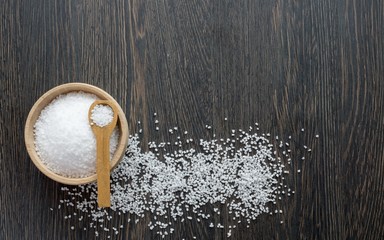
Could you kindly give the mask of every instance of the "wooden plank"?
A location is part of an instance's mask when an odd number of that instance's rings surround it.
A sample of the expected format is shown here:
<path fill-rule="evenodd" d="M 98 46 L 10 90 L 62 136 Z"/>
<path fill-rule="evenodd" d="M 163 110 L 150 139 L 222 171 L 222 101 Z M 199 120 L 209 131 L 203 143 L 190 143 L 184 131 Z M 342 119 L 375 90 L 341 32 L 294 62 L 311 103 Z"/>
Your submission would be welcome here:
<path fill-rule="evenodd" d="M 247 228 L 245 223 L 232 232 L 231 239 L 384 239 L 384 188 L 384 157 L 382 147 L 384 140 L 384 40 L 384 2 L 377 0 L 315 0 L 305 1 L 283 0 L 193 0 L 187 1 L 87 0 L 81 1 L 1 0 L 0 17 L 0 125 L 0 239 L 94 239 L 94 230 L 77 230 L 79 226 L 88 226 L 90 218 L 78 223 L 69 209 L 49 211 L 68 195 L 59 188 L 65 185 L 57 184 L 38 172 L 27 155 L 22 134 L 26 117 L 33 104 L 44 92 L 62 83 L 79 81 L 92 84 L 102 88 L 114 96 L 126 112 L 131 134 L 143 129 L 143 150 L 147 147 L 147 141 L 169 139 L 168 129 L 175 126 L 185 129 L 196 139 L 212 137 L 213 132 L 207 131 L 205 125 L 212 125 L 216 135 L 228 136 L 231 129 L 247 128 L 257 122 L 263 131 L 286 138 L 290 135 L 295 139 L 295 156 L 305 155 L 306 160 L 294 159 L 288 181 L 296 191 L 295 195 L 277 203 L 284 213 L 272 216 L 262 215 Z M 165 239 L 225 239 L 228 228 L 224 230 L 208 228 L 208 224 L 195 222 L 175 223 L 175 233 Z M 127 221 L 129 215 L 119 216 L 115 214 L 109 224 L 122 224 L 126 226 L 115 239 L 156 239 L 157 235 L 146 227 L 151 217 L 147 216 L 137 224 Z M 231 224 L 223 207 L 221 216 L 215 216 L 215 220 Z M 156 132 L 152 116 L 156 111 L 161 128 Z M 304 153 L 303 144 L 312 145 L 312 153 Z M 108 235 L 103 232 L 99 239 L 103 239 Z M 67 215 L 72 215 L 71 220 L 64 220 Z M 142 126 L 136 126 L 140 119 Z M 207 206 L 209 212 L 214 206 Z"/>

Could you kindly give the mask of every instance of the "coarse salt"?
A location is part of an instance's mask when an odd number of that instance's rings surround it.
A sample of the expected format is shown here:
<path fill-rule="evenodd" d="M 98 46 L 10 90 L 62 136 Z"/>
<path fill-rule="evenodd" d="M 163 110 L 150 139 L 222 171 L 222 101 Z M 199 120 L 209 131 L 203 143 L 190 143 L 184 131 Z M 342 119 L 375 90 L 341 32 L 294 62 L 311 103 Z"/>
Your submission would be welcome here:
<path fill-rule="evenodd" d="M 170 155 L 166 155 L 161 160 L 153 151 L 142 152 L 139 146 L 140 142 L 137 135 L 130 138 L 127 152 L 129 157 L 125 157 L 112 174 L 111 191 L 111 210 L 123 213 L 131 213 L 141 217 L 149 208 L 156 221 L 156 216 L 163 218 L 165 222 L 158 220 L 151 224 L 151 228 L 158 227 L 162 229 L 159 234 L 169 233 L 171 226 L 166 219 L 171 208 L 171 218 L 182 222 L 187 212 L 192 213 L 185 218 L 189 220 L 204 218 L 212 220 L 212 216 L 203 212 L 202 208 L 208 204 L 226 203 L 232 215 L 237 218 L 244 217 L 249 220 L 253 220 L 262 213 L 270 211 L 266 204 L 276 199 L 278 178 L 283 174 L 283 164 L 274 163 L 273 150 L 267 138 L 254 134 L 245 133 L 239 141 L 242 147 L 237 149 L 233 146 L 228 148 L 214 140 L 208 141 L 200 139 L 201 152 L 191 149 L 180 150 Z M 79 210 L 92 216 L 95 222 L 106 217 L 108 213 L 91 206 L 97 205 L 96 195 L 91 194 L 90 199 L 80 198 L 76 205 Z M 97 190 L 96 183 L 80 186 L 80 192 L 93 192 Z M 164 144 L 151 142 L 150 145 L 154 148 Z M 220 214 L 219 208 L 214 208 L 216 214 Z M 218 228 L 224 228 L 221 224 Z"/>
<path fill-rule="evenodd" d="M 287 171 L 283 162 L 290 164 L 291 159 L 285 151 L 278 151 L 274 138 L 269 139 L 270 134 L 262 134 L 246 132 L 239 129 L 239 135 L 231 138 L 221 138 L 209 140 L 200 139 L 195 147 L 190 144 L 183 145 L 180 136 L 172 135 L 177 139 L 174 143 L 178 150 L 165 150 L 165 146 L 172 148 L 171 140 L 158 143 L 153 141 L 148 143 L 149 151 L 141 151 L 139 135 L 130 136 L 126 156 L 112 173 L 111 190 L 111 212 L 115 211 L 118 215 L 126 213 L 132 214 L 139 218 L 150 215 L 152 220 L 148 225 L 149 229 L 162 237 L 173 233 L 173 222 L 197 221 L 203 224 L 207 223 L 210 227 L 225 228 L 221 223 L 213 223 L 223 208 L 227 208 L 224 212 L 237 223 L 246 222 L 246 227 L 262 213 L 282 212 L 276 209 L 276 203 L 283 198 L 295 193 L 285 183 L 283 175 L 294 171 Z M 97 199 L 96 194 L 97 182 L 79 186 L 79 190 L 69 192 L 68 196 L 79 196 L 75 199 L 65 199 L 62 204 L 73 207 L 73 203 L 78 211 L 92 218 L 92 222 L 108 220 L 111 213 L 97 208 Z M 179 129 L 175 127 L 168 130 L 171 134 Z M 89 197 L 83 197 L 80 193 L 91 193 Z M 289 144 L 285 146 L 293 148 L 294 144 Z M 197 142 L 190 138 L 188 143 Z M 229 230 L 228 237 L 233 234 Z M 231 227 L 236 229 L 236 224 Z"/>
<path fill-rule="evenodd" d="M 104 127 L 108 125 L 112 122 L 114 115 L 114 113 L 111 107 L 106 105 L 99 104 L 94 107 L 91 112 L 91 119 L 96 125 L 100 127 Z"/>
<path fill-rule="evenodd" d="M 98 99 L 95 95 L 82 92 L 71 92 L 69 93 L 60 95 L 43 109 L 34 126 L 34 134 L 36 151 L 44 165 L 57 174 L 67 177 L 80 178 L 86 177 L 95 174 L 96 170 L 96 140 L 89 124 L 88 115 L 89 108 L 94 101 Z M 110 139 L 110 154 L 112 156 L 116 149 L 118 142 L 119 132 L 116 127 Z"/>

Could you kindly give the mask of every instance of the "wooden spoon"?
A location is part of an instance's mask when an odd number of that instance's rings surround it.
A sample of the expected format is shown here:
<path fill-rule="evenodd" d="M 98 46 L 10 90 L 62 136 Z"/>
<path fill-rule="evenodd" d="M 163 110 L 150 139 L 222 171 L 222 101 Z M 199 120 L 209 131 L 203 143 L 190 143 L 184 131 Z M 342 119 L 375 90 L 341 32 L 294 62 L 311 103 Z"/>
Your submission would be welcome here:
<path fill-rule="evenodd" d="M 94 133 L 96 138 L 96 149 L 97 153 L 96 156 L 97 160 L 96 163 L 96 167 L 98 195 L 98 207 L 110 207 L 110 172 L 111 168 L 110 163 L 110 137 L 112 132 L 116 125 L 118 117 L 118 110 L 116 106 L 111 101 L 105 100 L 97 100 L 90 106 L 88 114 L 89 122 Z M 113 118 L 111 122 L 104 126 L 100 126 L 95 123 L 92 119 L 92 110 L 98 105 L 102 105 L 111 107 L 113 111 Z"/>

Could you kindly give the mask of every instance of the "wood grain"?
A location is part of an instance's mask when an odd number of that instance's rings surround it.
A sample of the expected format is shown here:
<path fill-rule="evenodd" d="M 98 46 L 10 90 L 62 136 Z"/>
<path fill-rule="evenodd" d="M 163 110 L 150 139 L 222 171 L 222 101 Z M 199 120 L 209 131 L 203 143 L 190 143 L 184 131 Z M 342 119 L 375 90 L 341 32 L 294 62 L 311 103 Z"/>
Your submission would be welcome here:
<path fill-rule="evenodd" d="M 384 130 L 384 2 L 379 0 L 311 0 L 307 1 L 285 0 L 192 0 L 188 1 L 86 0 L 82 1 L 0 0 L 0 212 L 0 239 L 94 239 L 94 231 L 70 230 L 71 225 L 81 229 L 89 219 L 80 222 L 64 220 L 64 216 L 72 214 L 68 209 L 50 211 L 67 193 L 60 191 L 61 185 L 52 181 L 39 172 L 28 157 L 22 134 L 26 118 L 33 104 L 43 93 L 59 84 L 78 81 L 95 85 L 109 92 L 120 104 L 126 113 L 131 134 L 143 129 L 143 149 L 148 141 L 171 138 L 167 129 L 176 125 L 187 130 L 193 138 L 210 138 L 213 133 L 225 137 L 231 129 L 245 128 L 258 122 L 263 131 L 286 138 L 291 134 L 295 144 L 293 155 L 307 157 L 304 161 L 295 160 L 290 167 L 292 174 L 286 179 L 297 194 L 278 203 L 278 207 L 284 210 L 283 215 L 262 215 L 248 227 L 241 223 L 232 234 L 231 239 L 384 239 L 384 156 L 383 152 Z M 165 239 L 226 239 L 227 229 L 210 228 L 204 222 L 175 223 L 175 234 Z M 111 221 L 126 226 L 115 239 L 158 239 L 157 235 L 148 229 L 149 215 L 137 224 L 131 224 L 136 217 L 115 215 Z M 214 217 L 216 222 L 231 223 L 222 207 L 222 214 Z M 155 131 L 153 115 L 156 111 L 161 128 Z M 310 154 L 302 149 L 303 144 L 313 147 Z M 205 129 L 205 124 L 213 125 L 213 132 Z M 209 212 L 214 206 L 207 206 Z"/>

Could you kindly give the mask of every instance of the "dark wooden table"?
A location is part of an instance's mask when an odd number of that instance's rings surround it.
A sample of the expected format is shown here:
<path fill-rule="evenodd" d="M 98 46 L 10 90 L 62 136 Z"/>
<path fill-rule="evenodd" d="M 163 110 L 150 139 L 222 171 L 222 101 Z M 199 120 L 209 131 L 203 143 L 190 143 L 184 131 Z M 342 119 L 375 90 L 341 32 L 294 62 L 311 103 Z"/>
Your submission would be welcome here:
<path fill-rule="evenodd" d="M 203 127 L 210 123 L 218 135 L 226 135 L 231 128 L 246 128 L 258 121 L 264 132 L 282 136 L 292 135 L 298 145 L 309 144 L 313 150 L 305 161 L 294 160 L 289 183 L 296 191 L 295 195 L 278 203 L 284 211 L 282 215 L 262 215 L 247 228 L 241 224 L 232 233 L 231 239 L 384 239 L 384 2 L 380 0 L 247 0 L 182 0 L 146 1 L 126 0 L 68 0 L 0 0 L 0 188 L 0 239 L 94 239 L 93 231 L 71 230 L 69 222 L 64 219 L 65 211 L 50 211 L 63 197 L 62 186 L 42 175 L 31 162 L 24 145 L 23 130 L 27 115 L 34 102 L 46 91 L 60 84 L 78 81 L 92 84 L 103 88 L 116 98 L 126 112 L 132 134 L 137 131 L 136 121 L 141 120 L 145 129 L 142 142 L 168 137 L 166 128 L 177 125 L 188 130 L 194 138 L 208 138 L 212 135 Z M 175 233 L 166 239 L 191 239 L 194 235 L 199 239 L 226 239 L 226 231 L 210 227 L 203 223 L 191 222 L 178 225 Z M 136 225 L 127 223 L 129 215 L 115 216 L 113 220 L 126 223 L 126 227 L 115 239 L 154 239 L 158 236 L 149 230 L 145 220 Z M 164 127 L 155 132 L 151 115 L 157 112 Z"/>

